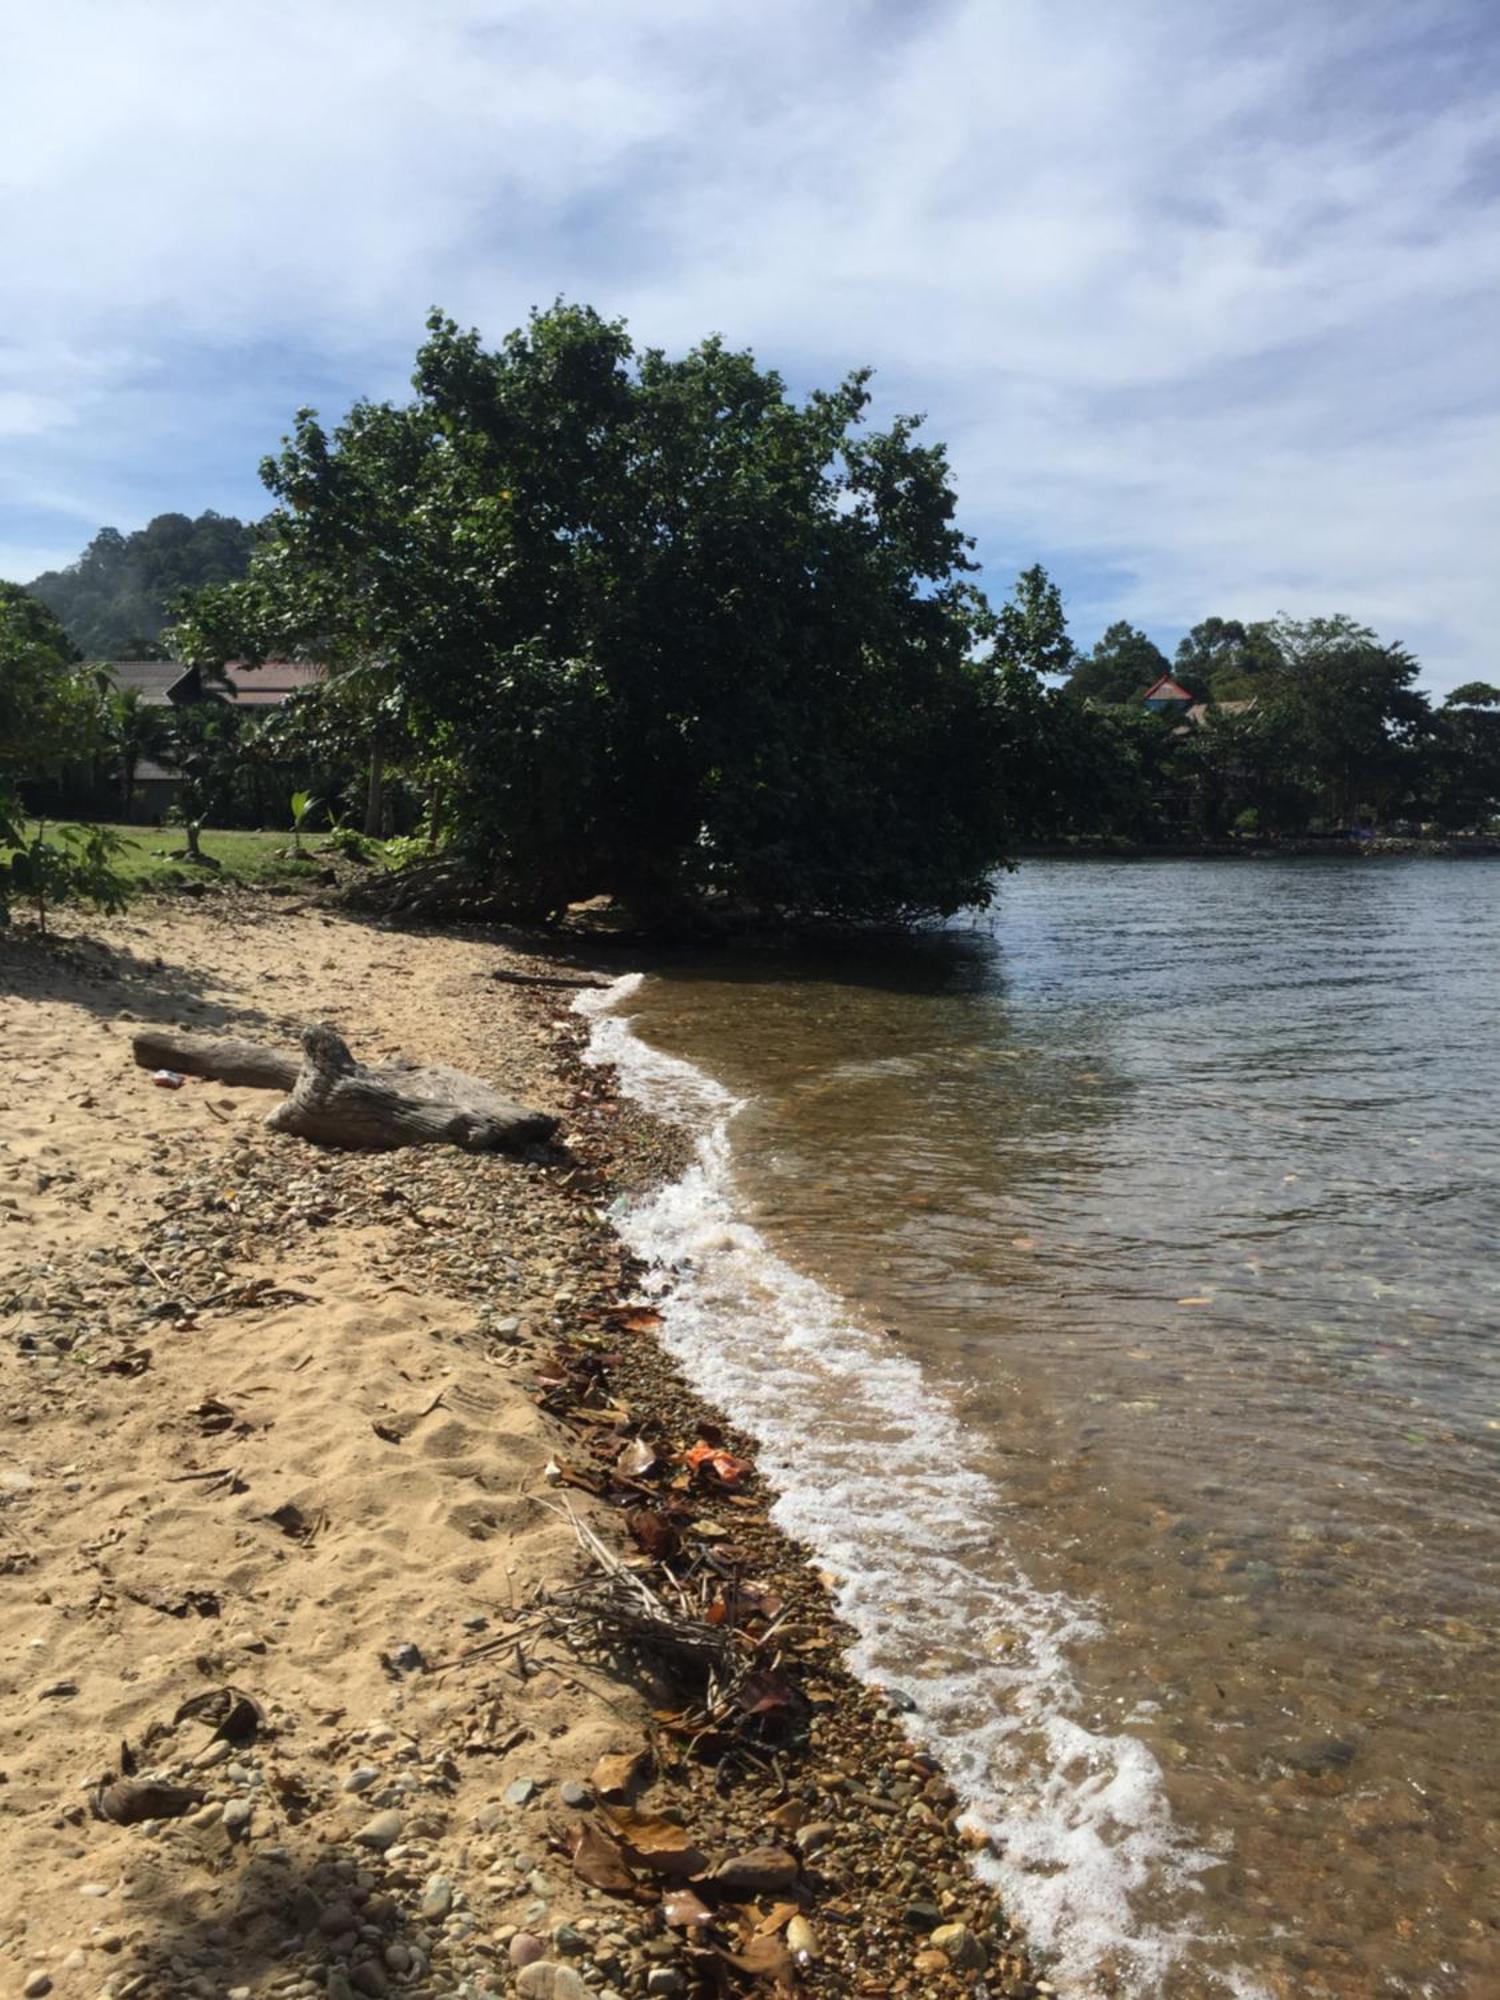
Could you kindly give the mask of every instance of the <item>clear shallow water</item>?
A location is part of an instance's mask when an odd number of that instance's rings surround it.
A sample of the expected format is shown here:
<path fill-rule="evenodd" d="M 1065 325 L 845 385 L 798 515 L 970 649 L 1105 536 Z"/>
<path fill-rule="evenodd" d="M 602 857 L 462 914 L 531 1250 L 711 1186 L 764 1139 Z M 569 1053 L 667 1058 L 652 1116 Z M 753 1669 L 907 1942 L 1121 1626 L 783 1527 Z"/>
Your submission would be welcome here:
<path fill-rule="evenodd" d="M 1500 1991 L 1494 1813 L 1500 1790 L 1500 1656 L 1496 1643 L 1500 1340 L 1500 863 L 1030 864 L 978 924 L 849 963 L 681 961 L 620 996 L 594 1032 L 633 1089 L 692 1121 L 703 1137 L 694 1173 L 625 1221 L 637 1245 L 674 1275 L 667 1334 L 696 1378 L 762 1434 L 790 1524 L 840 1572 L 867 1671 L 905 1689 L 996 1837 L 995 1871 L 1075 1992 L 1480 1995 Z"/>

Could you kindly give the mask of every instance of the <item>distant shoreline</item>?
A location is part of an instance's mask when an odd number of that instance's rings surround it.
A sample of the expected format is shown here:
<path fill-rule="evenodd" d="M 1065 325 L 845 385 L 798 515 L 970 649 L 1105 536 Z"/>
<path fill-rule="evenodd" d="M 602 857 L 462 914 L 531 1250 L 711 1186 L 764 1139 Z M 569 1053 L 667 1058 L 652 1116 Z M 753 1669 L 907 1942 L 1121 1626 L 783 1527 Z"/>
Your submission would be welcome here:
<path fill-rule="evenodd" d="M 1374 858 L 1472 859 L 1500 857 L 1500 837 L 1434 836 L 1376 836 L 1365 839 L 1304 837 L 1277 841 L 1233 839 L 1218 841 L 1152 843 L 1097 837 L 1029 844 L 1017 848 L 1012 858 L 1018 862 L 1046 859 L 1179 861 L 1209 859 L 1254 860 L 1288 858 L 1328 858 L 1364 861 Z"/>

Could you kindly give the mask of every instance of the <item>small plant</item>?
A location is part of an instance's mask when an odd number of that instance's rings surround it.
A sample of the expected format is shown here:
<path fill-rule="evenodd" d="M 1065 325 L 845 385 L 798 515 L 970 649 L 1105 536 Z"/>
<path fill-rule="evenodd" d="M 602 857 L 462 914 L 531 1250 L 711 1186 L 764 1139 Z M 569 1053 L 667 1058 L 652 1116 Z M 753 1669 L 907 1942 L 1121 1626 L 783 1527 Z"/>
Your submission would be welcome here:
<path fill-rule="evenodd" d="M 301 844 L 301 833 L 309 824 L 314 813 L 322 807 L 322 801 L 307 791 L 300 790 L 291 794 L 289 803 L 292 816 L 293 852 L 297 858 L 302 858 L 304 851 Z"/>
<path fill-rule="evenodd" d="M 387 867 L 394 872 L 429 856 L 429 844 L 424 834 L 394 836 L 382 843 L 380 849 Z"/>
<path fill-rule="evenodd" d="M 64 825 L 49 835 L 46 821 L 40 821 L 29 839 L 17 827 L 0 827 L 0 834 L 16 846 L 0 875 L 0 910 L 5 907 L 8 891 L 33 903 L 40 932 L 46 936 L 48 908 L 67 901 L 85 902 L 111 914 L 126 908 L 129 886 L 113 864 L 128 844 L 114 830 L 98 825 Z"/>
<path fill-rule="evenodd" d="M 347 860 L 358 863 L 371 863 L 379 852 L 378 844 L 353 827 L 340 823 L 332 828 L 323 844 L 324 851 L 335 852 Z"/>

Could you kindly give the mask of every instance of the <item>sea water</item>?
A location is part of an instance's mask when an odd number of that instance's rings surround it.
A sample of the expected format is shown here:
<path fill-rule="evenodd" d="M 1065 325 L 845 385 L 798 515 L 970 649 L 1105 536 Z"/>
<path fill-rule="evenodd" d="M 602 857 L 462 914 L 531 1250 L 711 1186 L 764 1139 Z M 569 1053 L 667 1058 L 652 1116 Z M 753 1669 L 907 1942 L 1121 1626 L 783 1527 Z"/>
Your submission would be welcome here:
<path fill-rule="evenodd" d="M 784 1524 L 815 1548 L 859 1637 L 856 1667 L 899 1692 L 992 1839 L 986 1867 L 1067 1993 L 1477 1996 L 1500 1990 L 1493 1816 L 1500 1770 L 1500 1665 L 1495 1638 L 1500 1269 L 1493 1256 L 1500 1169 L 1500 864 L 1404 862 L 1033 863 L 999 884 L 993 909 L 925 937 L 817 959 L 679 958 L 588 998 L 594 1055 L 619 1065 L 623 1087 L 695 1133 L 689 1171 L 620 1217 L 664 1298 L 666 1339 L 694 1381 L 758 1436 Z"/>

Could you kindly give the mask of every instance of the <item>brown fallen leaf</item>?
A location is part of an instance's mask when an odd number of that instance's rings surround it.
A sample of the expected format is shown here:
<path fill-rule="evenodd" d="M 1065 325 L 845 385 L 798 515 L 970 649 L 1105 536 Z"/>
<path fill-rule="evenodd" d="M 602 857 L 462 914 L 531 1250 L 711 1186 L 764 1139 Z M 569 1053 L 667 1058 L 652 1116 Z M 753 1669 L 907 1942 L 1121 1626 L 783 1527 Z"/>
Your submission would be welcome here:
<path fill-rule="evenodd" d="M 597 1762 L 591 1775 L 591 1785 L 599 1798 L 609 1803 L 628 1804 L 631 1790 L 639 1782 L 649 1763 L 649 1752 L 642 1748 L 630 1753 L 604 1755 Z"/>
<path fill-rule="evenodd" d="M 574 1872 L 585 1883 L 609 1893 L 630 1895 L 636 1886 L 635 1879 L 618 1842 L 596 1824 L 586 1821 L 580 1824 L 575 1835 L 572 1860 Z"/>
<path fill-rule="evenodd" d="M 623 1844 L 628 1860 L 636 1866 L 672 1880 L 685 1881 L 703 1875 L 709 1866 L 707 1856 L 694 1846 L 684 1828 L 659 1816 L 628 1807 L 605 1807 L 603 1817 L 609 1828 Z"/>
<path fill-rule="evenodd" d="M 778 1993 L 796 1993 L 800 1986 L 795 1963 L 778 1935 L 752 1939 L 741 1951 L 732 1952 L 720 1947 L 715 1954 L 721 1961 L 752 1977 L 774 1981 Z"/>
<path fill-rule="evenodd" d="M 668 1560 L 677 1554 L 681 1545 L 681 1538 L 676 1528 L 667 1516 L 651 1508 L 637 1508 L 626 1514 L 626 1524 L 633 1538 L 644 1553 L 659 1561 Z"/>
<path fill-rule="evenodd" d="M 691 1889 L 683 1888 L 669 1892 L 664 1898 L 660 1907 L 663 1920 L 668 1927 L 692 1931 L 705 1928 L 712 1923 L 712 1911 Z"/>
<path fill-rule="evenodd" d="M 131 1825 L 146 1821 L 179 1817 L 203 1803 L 205 1794 L 200 1790 L 163 1783 L 121 1778 L 101 1788 L 94 1794 L 92 1805 L 96 1817 L 121 1825 Z"/>

